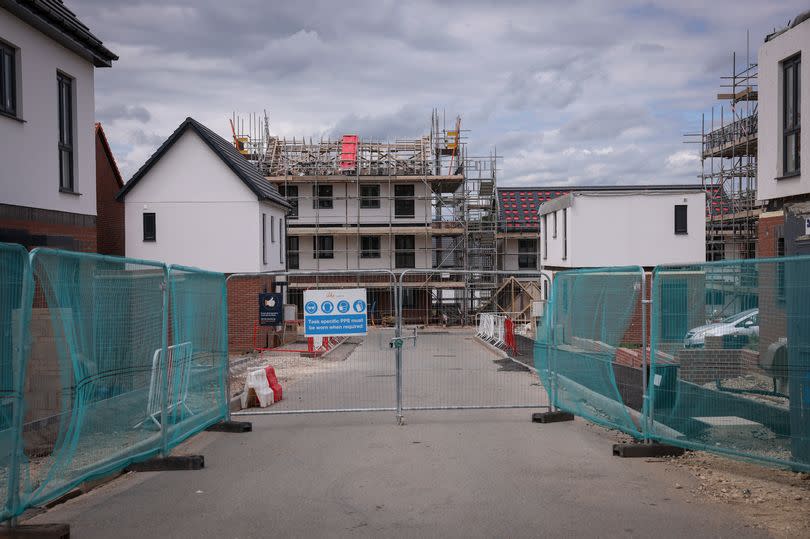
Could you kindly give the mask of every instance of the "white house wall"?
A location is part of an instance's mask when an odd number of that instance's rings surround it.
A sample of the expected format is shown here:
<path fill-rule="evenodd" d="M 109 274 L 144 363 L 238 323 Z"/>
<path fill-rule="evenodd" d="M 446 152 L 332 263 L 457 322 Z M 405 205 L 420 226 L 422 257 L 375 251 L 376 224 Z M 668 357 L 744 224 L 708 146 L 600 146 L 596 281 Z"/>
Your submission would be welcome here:
<path fill-rule="evenodd" d="M 19 121 L 5 116 L 0 117 L 0 202 L 7 204 L 90 215 L 96 215 L 94 112 L 94 69 L 93 65 L 6 11 L 0 8 L 0 39 L 17 49 L 17 74 L 21 91 L 17 93 L 17 105 Z M 79 195 L 59 192 L 57 70 L 73 78 L 74 120 L 74 186 Z"/>
<path fill-rule="evenodd" d="M 276 244 L 268 245 L 268 264 L 262 264 L 261 211 L 275 213 L 276 220 L 283 214 L 282 210 L 259 202 L 256 196 L 193 131 L 187 130 L 125 196 L 126 242 L 127 256 L 162 261 L 229 273 L 281 269 L 280 254 Z M 144 212 L 154 212 L 156 216 L 156 241 L 143 241 L 143 216 Z M 267 223 L 269 237 L 269 215 Z"/>
<path fill-rule="evenodd" d="M 783 167 L 783 144 L 782 140 L 783 110 L 782 75 L 781 62 L 797 53 L 801 53 L 804 61 L 810 56 L 810 18 L 770 41 L 763 44 L 759 50 L 758 69 L 758 189 L 757 198 L 762 201 L 807 193 L 810 192 L 810 173 L 781 179 Z M 807 118 L 810 113 L 810 69 L 805 65 L 800 71 L 800 103 L 802 115 Z M 810 143 L 807 136 L 801 136 L 800 155 L 804 157 L 803 168 L 807 168 L 807 157 L 810 153 Z"/>

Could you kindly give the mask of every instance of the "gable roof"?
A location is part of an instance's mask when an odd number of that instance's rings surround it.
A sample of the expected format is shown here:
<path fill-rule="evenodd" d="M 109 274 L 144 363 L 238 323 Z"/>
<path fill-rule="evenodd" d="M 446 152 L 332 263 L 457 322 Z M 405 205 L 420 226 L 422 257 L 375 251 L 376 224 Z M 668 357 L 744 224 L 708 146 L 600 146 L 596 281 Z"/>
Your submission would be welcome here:
<path fill-rule="evenodd" d="M 71 10 L 66 7 L 62 0 L 0 0 L 0 6 L 72 51 L 93 63 L 95 67 L 110 67 L 112 62 L 118 60 L 118 56 L 102 45 L 102 41 L 92 34 L 87 26 L 82 23 Z"/>
<path fill-rule="evenodd" d="M 573 192 L 592 191 L 636 191 L 640 190 L 655 191 L 677 191 L 699 189 L 704 189 L 700 184 L 689 184 L 685 185 L 619 185 L 575 186 L 532 188 L 498 188 L 497 193 L 499 230 L 507 232 L 539 232 L 539 222 L 538 209 L 541 204 Z M 728 201 L 720 190 L 707 190 L 707 216 L 719 214 L 723 210 L 728 211 Z"/>
<path fill-rule="evenodd" d="M 189 116 L 168 138 L 132 177 L 115 198 L 122 200 L 128 191 L 134 187 L 187 130 L 192 129 L 206 144 L 257 197 L 260 200 L 267 200 L 286 208 L 292 207 L 274 185 L 261 175 L 256 167 L 252 164 L 230 143 L 202 124 L 193 119 Z"/>
<path fill-rule="evenodd" d="M 113 174 L 119 187 L 121 188 L 125 185 L 119 170 L 114 156 L 109 145 L 106 135 L 101 124 L 97 122 L 95 126 L 96 135 L 100 141 L 113 171 Z"/>

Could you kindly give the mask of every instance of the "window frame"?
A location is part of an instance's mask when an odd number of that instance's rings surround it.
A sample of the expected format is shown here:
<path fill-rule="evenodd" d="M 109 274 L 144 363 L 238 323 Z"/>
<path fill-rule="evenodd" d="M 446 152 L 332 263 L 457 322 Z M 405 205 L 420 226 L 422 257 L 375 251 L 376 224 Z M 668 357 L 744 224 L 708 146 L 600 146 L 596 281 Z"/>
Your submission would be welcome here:
<path fill-rule="evenodd" d="M 293 235 L 294 236 L 287 235 L 287 269 L 300 269 L 300 237 Z"/>
<path fill-rule="evenodd" d="M 404 219 L 415 218 L 415 201 L 416 197 L 414 184 L 411 183 L 407 184 L 394 184 L 394 219 Z M 398 195 L 396 191 L 402 188 L 409 188 L 410 193 L 405 195 Z"/>
<path fill-rule="evenodd" d="M 281 217 L 279 219 L 279 263 L 282 264 L 284 263 L 285 235 L 284 220 L 285 218 Z"/>
<path fill-rule="evenodd" d="M 17 69 L 18 58 L 17 49 L 6 42 L 0 40 L 0 114 L 4 115 L 17 119 L 19 116 L 18 108 Z M 7 69 L 10 76 L 9 81 L 5 81 L 6 65 L 10 58 L 10 68 Z M 9 107 L 6 107 L 6 102 L 9 94 L 11 95 Z M 4 83 L 8 82 L 8 88 Z"/>
<path fill-rule="evenodd" d="M 75 176 L 75 151 L 74 136 L 75 118 L 73 102 L 74 98 L 74 79 L 58 70 L 57 72 L 58 122 L 58 138 L 59 191 L 66 193 L 76 193 Z M 66 166 L 64 162 L 65 157 L 69 158 Z M 67 171 L 67 178 L 63 175 Z"/>
<path fill-rule="evenodd" d="M 562 256 L 562 260 L 567 260 L 568 256 L 568 247 L 567 238 L 568 240 L 567 231 L 567 208 L 562 209 L 562 221 L 563 235 Z"/>
<path fill-rule="evenodd" d="M 381 188 L 381 184 L 362 184 L 359 186 L 360 194 L 360 209 L 379 209 L 381 206 L 380 198 Z M 376 195 L 363 194 L 364 189 L 376 189 Z"/>
<path fill-rule="evenodd" d="M 800 53 L 781 61 L 782 79 L 782 172 L 783 177 L 795 176 L 800 174 L 800 132 L 801 96 L 801 55 Z M 795 168 L 788 169 L 788 159 L 789 151 L 788 140 L 792 137 L 795 142 L 793 147 L 795 151 L 794 160 Z M 788 84 L 787 78 L 789 70 L 792 70 L 792 85 Z M 792 99 L 789 99 L 788 91 L 792 91 Z"/>
<path fill-rule="evenodd" d="M 364 235 L 360 237 L 360 259 L 377 259 L 381 258 L 381 237 L 372 235 Z M 366 248 L 364 244 L 368 240 L 372 240 L 372 246 L 370 247 Z M 376 247 L 373 246 L 376 242 Z"/>
<path fill-rule="evenodd" d="M 334 259 L 334 236 L 330 235 L 315 235 L 313 238 L 313 259 Z M 324 243 L 331 243 L 330 247 L 323 247 L 320 245 L 322 239 Z"/>
<path fill-rule="evenodd" d="M 156 242 L 156 212 L 142 212 L 142 222 L 143 242 Z M 151 216 L 151 236 L 147 234 L 147 218 Z"/>
<path fill-rule="evenodd" d="M 537 240 L 532 238 L 518 238 L 518 269 L 537 269 Z M 533 241 L 533 245 L 528 243 Z"/>
<path fill-rule="evenodd" d="M 334 190 L 332 184 L 313 184 L 313 209 L 334 209 Z M 326 193 L 328 190 L 328 196 Z"/>
<path fill-rule="evenodd" d="M 284 197 L 291 206 L 287 213 L 288 219 L 297 219 L 299 207 L 299 187 L 296 185 L 280 185 L 279 190 L 280 194 Z M 293 190 L 293 193 L 289 192 Z"/>
<path fill-rule="evenodd" d="M 543 218 L 542 229 L 541 233 L 543 242 L 541 250 L 542 252 L 542 258 L 547 261 L 548 255 L 548 214 L 545 214 L 541 217 Z"/>
<path fill-rule="evenodd" d="M 267 263 L 267 252 L 266 229 L 266 217 L 267 217 L 266 213 L 262 213 L 261 218 L 262 216 L 261 225 L 261 234 L 262 256 L 262 262 L 265 266 Z"/>
<path fill-rule="evenodd" d="M 394 235 L 395 243 L 394 247 L 395 257 L 394 264 L 397 269 L 403 268 L 401 269 L 416 268 L 416 256 L 415 235 Z M 400 241 L 407 241 L 411 246 L 409 246 L 400 247 Z"/>
<path fill-rule="evenodd" d="M 556 239 L 558 234 L 557 217 L 557 211 L 552 212 L 553 221 L 552 219 L 553 228 L 552 239 Z"/>
<path fill-rule="evenodd" d="M 674 207 L 674 235 L 688 235 L 688 205 L 684 204 L 676 204 Z M 681 218 L 682 223 L 679 223 L 679 211 L 683 212 L 682 213 Z M 682 224 L 682 227 L 679 227 L 679 224 Z"/>

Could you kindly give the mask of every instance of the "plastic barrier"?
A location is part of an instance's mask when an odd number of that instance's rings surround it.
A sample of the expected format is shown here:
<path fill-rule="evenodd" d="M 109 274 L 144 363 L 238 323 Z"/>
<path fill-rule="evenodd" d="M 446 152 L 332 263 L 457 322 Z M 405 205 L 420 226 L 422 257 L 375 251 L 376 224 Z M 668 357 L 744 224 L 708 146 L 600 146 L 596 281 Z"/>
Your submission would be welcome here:
<path fill-rule="evenodd" d="M 251 371 L 247 374 L 244 389 L 241 396 L 241 408 L 244 409 L 249 407 L 251 399 L 255 396 L 259 403 L 259 406 L 263 408 L 273 404 L 275 401 L 275 394 L 269 382 L 267 372 L 263 369 Z"/>

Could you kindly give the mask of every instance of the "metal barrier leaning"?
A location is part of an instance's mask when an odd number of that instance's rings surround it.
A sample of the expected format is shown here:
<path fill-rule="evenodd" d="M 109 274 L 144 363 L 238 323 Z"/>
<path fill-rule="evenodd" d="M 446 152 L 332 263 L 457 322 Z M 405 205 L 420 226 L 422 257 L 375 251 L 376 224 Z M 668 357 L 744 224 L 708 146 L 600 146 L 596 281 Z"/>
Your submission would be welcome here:
<path fill-rule="evenodd" d="M 0 521 L 18 516 L 25 507 L 20 504 L 19 489 L 20 480 L 27 475 L 28 471 L 23 459 L 21 437 L 23 405 L 23 382 L 25 374 L 25 362 L 30 342 L 29 324 L 32 292 L 33 291 L 28 253 L 22 246 L 0 243 L 0 319 L 0 435 L 2 442 L 0 469 L 3 478 L 0 482 L 0 499 L 3 505 L 0 511 Z"/>
<path fill-rule="evenodd" d="M 232 379 L 230 391 L 233 396 L 242 390 L 248 372 L 269 365 L 273 367 L 283 390 L 281 401 L 264 408 L 250 408 L 233 413 L 232 416 L 333 412 L 395 411 L 397 370 L 393 341 L 400 329 L 397 323 L 397 287 L 394 272 L 382 270 L 322 270 L 317 272 L 299 271 L 238 274 L 230 275 L 227 280 L 229 320 L 229 349 Z M 304 319 L 305 295 L 314 292 L 326 294 L 360 288 L 365 290 L 367 334 L 340 338 L 328 332 L 307 337 L 305 326 L 282 324 L 290 317 L 296 320 Z M 260 296 L 283 308 L 283 319 L 268 319 L 260 327 L 258 338 L 263 347 L 257 355 L 251 340 L 239 337 L 260 323 L 259 302 Z M 342 312 L 339 305 L 332 304 L 333 313 Z"/>
<path fill-rule="evenodd" d="M 647 340 L 644 273 L 642 267 L 627 267 L 563 271 L 555 275 L 544 328 L 539 330 L 535 355 L 536 366 L 547 389 L 553 406 L 603 425 L 640 437 L 643 429 L 642 406 L 646 383 L 645 375 Z"/>
<path fill-rule="evenodd" d="M 506 343 L 505 315 L 485 312 L 492 298 L 479 293 L 474 283 L 501 275 L 540 280 L 540 272 L 470 271 L 439 269 L 408 269 L 399 274 L 399 316 L 402 326 L 401 335 L 408 335 L 406 323 L 420 323 L 420 317 L 409 316 L 409 310 L 421 293 L 432 299 L 434 315 L 425 317 L 441 322 L 420 330 L 414 340 L 406 339 L 397 350 L 399 370 L 397 401 L 398 417 L 401 421 L 404 411 L 506 408 L 529 408 L 548 409 L 547 397 L 530 358 L 523 361 L 504 352 L 493 353 L 492 345 Z M 473 325 L 444 325 L 442 312 L 457 312 L 459 321 L 469 320 Z M 479 313 L 477 319 L 469 313 Z"/>
<path fill-rule="evenodd" d="M 653 287 L 651 381 L 647 410 L 646 432 L 651 438 L 688 448 L 712 451 L 730 456 L 790 467 L 795 470 L 810 471 L 810 257 L 738 260 L 681 266 L 660 266 L 655 269 Z"/>

